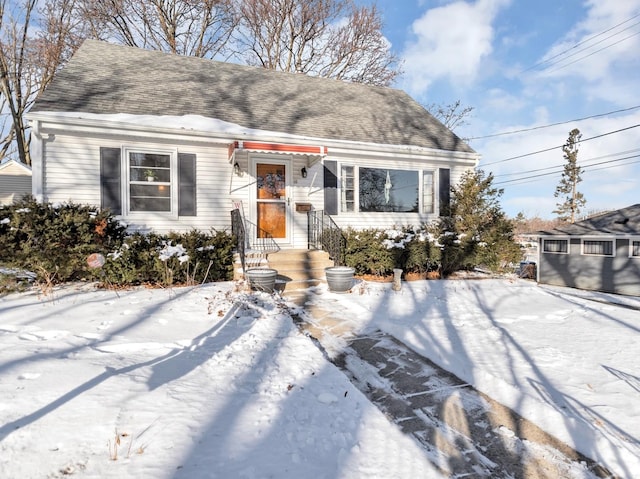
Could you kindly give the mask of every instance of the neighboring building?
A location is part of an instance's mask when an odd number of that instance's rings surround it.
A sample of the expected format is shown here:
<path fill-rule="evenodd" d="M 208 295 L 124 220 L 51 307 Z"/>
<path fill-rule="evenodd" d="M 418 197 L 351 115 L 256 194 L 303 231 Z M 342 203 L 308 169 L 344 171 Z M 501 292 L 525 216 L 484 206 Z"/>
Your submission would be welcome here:
<path fill-rule="evenodd" d="M 33 195 L 39 200 L 52 202 L 71 201 L 108 207 L 133 229 L 167 231 L 230 229 L 230 209 L 239 205 L 246 219 L 258 225 L 258 237 L 268 231 L 283 248 L 306 248 L 308 243 L 307 210 L 324 210 L 342 227 L 390 227 L 394 225 L 416 225 L 436 219 L 449 201 L 450 186 L 477 163 L 480 156 L 403 91 L 137 49 L 87 40 L 36 102 L 28 115 L 32 128 Z"/>
<path fill-rule="evenodd" d="M 549 231 L 539 232 L 539 248 L 538 281 L 542 283 L 628 295 L 640 296 L 640 203 L 612 212 L 604 213 L 576 223 L 558 227 Z"/>
<path fill-rule="evenodd" d="M 30 195 L 32 190 L 32 172 L 30 167 L 22 163 L 15 160 L 9 160 L 0 164 L 0 205 L 10 205 L 15 201 L 21 199 L 26 195 Z"/>

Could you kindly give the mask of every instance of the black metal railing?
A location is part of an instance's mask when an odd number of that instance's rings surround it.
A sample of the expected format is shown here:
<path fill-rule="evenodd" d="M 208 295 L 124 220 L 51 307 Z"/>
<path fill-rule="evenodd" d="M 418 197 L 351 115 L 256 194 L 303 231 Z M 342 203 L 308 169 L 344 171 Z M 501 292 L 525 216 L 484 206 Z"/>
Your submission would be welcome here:
<path fill-rule="evenodd" d="M 328 252 L 330 257 L 334 261 L 334 265 L 338 266 L 343 264 L 344 251 L 346 244 L 346 240 L 341 230 L 332 218 L 322 210 L 313 210 L 308 212 L 308 247 L 311 249 L 320 249 Z"/>
<path fill-rule="evenodd" d="M 281 249 L 271 234 L 244 218 L 239 209 L 235 209 L 231 211 L 231 217 L 232 233 L 236 239 L 236 251 L 240 257 L 243 273 L 247 268 L 248 257 L 261 261 L 267 254 L 276 252 Z"/>

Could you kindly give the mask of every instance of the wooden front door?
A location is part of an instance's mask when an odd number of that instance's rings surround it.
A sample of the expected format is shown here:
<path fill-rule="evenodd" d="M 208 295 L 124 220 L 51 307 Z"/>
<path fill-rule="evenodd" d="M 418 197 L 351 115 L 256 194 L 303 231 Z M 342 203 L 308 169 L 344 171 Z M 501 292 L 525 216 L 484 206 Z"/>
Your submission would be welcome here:
<path fill-rule="evenodd" d="M 265 232 L 271 234 L 274 239 L 279 240 L 287 240 L 287 208 L 288 204 L 287 191 L 287 164 L 278 162 L 256 162 L 256 211 L 258 230 L 257 234 L 258 238 L 266 236 Z"/>

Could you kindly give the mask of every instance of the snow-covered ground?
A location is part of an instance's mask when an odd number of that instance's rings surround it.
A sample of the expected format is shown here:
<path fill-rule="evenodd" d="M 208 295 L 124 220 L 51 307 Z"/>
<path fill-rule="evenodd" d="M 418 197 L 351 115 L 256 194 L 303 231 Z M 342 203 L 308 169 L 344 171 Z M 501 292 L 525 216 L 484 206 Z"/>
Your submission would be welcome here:
<path fill-rule="evenodd" d="M 33 292 L 0 297 L 0 476 L 4 478 L 82 477 L 197 478 L 442 478 L 416 444 L 376 409 L 293 323 L 288 311 L 277 297 L 238 291 L 232 282 L 189 288 L 95 291 L 89 286 L 66 286 L 45 297 Z M 517 280 L 453 280 L 404 283 L 401 292 L 391 291 L 390 284 L 366 284 L 343 296 L 321 289 L 309 298 L 327 308 L 348 312 L 344 319 L 360 330 L 381 328 L 528 418 L 625 478 L 640 472 L 640 311 L 640 299 L 590 293 L 577 297 L 574 290 L 548 288 Z M 612 305 L 611 300 L 626 302 L 627 307 Z"/>

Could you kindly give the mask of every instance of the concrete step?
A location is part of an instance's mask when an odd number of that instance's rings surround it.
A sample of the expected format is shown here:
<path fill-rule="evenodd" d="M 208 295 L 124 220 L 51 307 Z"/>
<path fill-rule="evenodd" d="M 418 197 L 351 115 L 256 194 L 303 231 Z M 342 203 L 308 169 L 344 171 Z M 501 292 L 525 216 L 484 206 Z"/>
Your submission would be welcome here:
<path fill-rule="evenodd" d="M 268 261 L 269 267 L 278 270 L 278 280 L 283 286 L 281 290 L 287 291 L 305 289 L 319 284 L 325 280 L 324 268 L 333 266 L 333 261 L 329 259 L 328 253 L 316 250 L 283 250 L 268 255 Z"/>
<path fill-rule="evenodd" d="M 325 268 L 335 265 L 327 252 L 317 250 L 295 249 L 287 249 L 274 253 L 269 253 L 266 257 L 258 255 L 246 258 L 246 268 L 259 267 L 268 267 L 278 271 L 276 290 L 285 291 L 300 290 L 315 286 L 325 281 Z M 236 254 L 234 272 L 234 279 L 242 279 L 242 270 L 239 259 Z"/>

